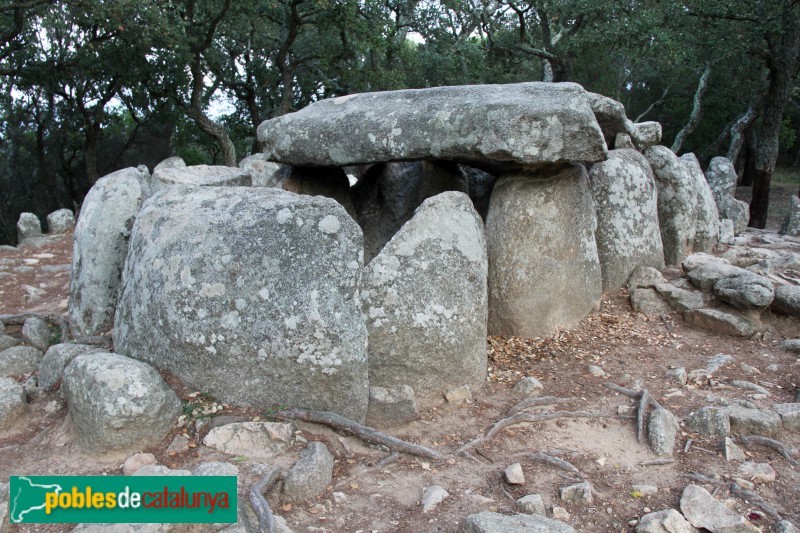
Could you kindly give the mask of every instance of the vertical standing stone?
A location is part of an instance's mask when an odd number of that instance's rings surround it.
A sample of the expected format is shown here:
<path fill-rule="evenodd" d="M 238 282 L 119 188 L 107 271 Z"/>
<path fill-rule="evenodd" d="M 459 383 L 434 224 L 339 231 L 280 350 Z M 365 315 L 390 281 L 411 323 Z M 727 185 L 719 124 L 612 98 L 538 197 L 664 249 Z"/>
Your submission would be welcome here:
<path fill-rule="evenodd" d="M 649 148 L 643 151 L 654 172 L 657 190 L 659 222 L 666 264 L 677 265 L 691 253 L 695 234 L 695 210 L 696 204 L 694 179 L 688 173 L 684 164 L 668 147 L 658 145 Z"/>
<path fill-rule="evenodd" d="M 574 165 L 560 168 L 547 175 L 523 172 L 501 176 L 493 191 L 486 226 L 489 267 L 489 334 L 533 337 L 550 333 L 558 328 L 574 324 L 598 306 L 602 292 L 602 278 L 595 239 L 596 221 L 591 191 L 584 166 Z"/>
<path fill-rule="evenodd" d="M 589 173 L 597 218 L 596 240 L 603 278 L 603 291 L 615 290 L 625 285 L 633 270 L 639 266 L 652 267 L 661 270 L 664 266 L 664 255 L 658 221 L 656 190 L 652 171 L 646 159 L 636 149 L 610 150 L 608 160 L 593 165 Z"/>
<path fill-rule="evenodd" d="M 423 202 L 411 220 L 406 223 L 365 269 L 362 295 L 369 336 L 369 385 L 390 388 L 410 385 L 417 398 L 423 401 L 439 396 L 447 387 L 467 385 L 476 388 L 484 382 L 486 369 L 487 261 L 482 222 L 467 195 L 459 192 L 445 192 Z"/>
<path fill-rule="evenodd" d="M 694 184 L 695 192 L 695 213 L 694 236 L 692 248 L 693 252 L 710 252 L 719 241 L 719 229 L 720 219 L 715 199 L 697 158 L 692 152 L 679 157 Z"/>
<path fill-rule="evenodd" d="M 75 229 L 73 249 L 71 292 L 69 311 L 73 333 L 78 336 L 94 335 L 112 328 L 123 265 L 127 255 L 130 232 L 143 200 L 139 169 L 128 168 L 113 173 L 97 181 L 86 197 Z"/>

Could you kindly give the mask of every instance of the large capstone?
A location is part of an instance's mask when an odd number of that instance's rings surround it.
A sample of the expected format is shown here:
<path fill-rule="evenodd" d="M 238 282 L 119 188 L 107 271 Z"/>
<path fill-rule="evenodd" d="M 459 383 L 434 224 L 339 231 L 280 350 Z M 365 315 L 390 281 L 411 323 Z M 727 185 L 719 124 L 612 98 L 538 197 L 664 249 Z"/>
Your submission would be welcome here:
<path fill-rule="evenodd" d="M 643 151 L 654 172 L 657 189 L 658 209 L 659 221 L 666 264 L 673 265 L 680 264 L 685 257 L 692 253 L 695 231 L 695 184 L 682 161 L 667 147 L 658 145 L 649 148 Z"/>
<path fill-rule="evenodd" d="M 720 239 L 720 223 L 718 210 L 714 197 L 697 158 L 692 152 L 679 157 L 694 185 L 695 193 L 695 208 L 694 237 L 692 247 L 693 252 L 710 252 Z"/>
<path fill-rule="evenodd" d="M 77 336 L 90 336 L 112 328 L 120 283 L 120 276 L 127 254 L 130 231 L 143 200 L 140 170 L 128 168 L 113 173 L 97 181 L 84 200 L 80 216 L 75 229 L 73 244 L 72 277 L 70 288 L 69 314 L 73 332 Z"/>
<path fill-rule="evenodd" d="M 172 187 L 147 200 L 134 227 L 114 335 L 118 351 L 177 374 L 186 384 L 209 393 L 224 402 L 265 406 L 280 404 L 332 411 L 363 422 L 368 403 L 367 334 L 357 297 L 363 255 L 361 230 L 338 203 L 328 198 L 304 196 L 269 188 L 216 187 Z"/>
<path fill-rule="evenodd" d="M 583 166 L 574 165 L 543 175 L 523 172 L 501 176 L 493 191 L 486 227 L 489 262 L 489 334 L 494 335 L 533 337 L 546 335 L 561 327 L 573 325 L 586 316 L 599 305 L 602 289 L 602 277 L 595 238 L 596 220 L 587 173 Z"/>
<path fill-rule="evenodd" d="M 482 222 L 466 193 L 446 192 L 425 201 L 412 217 L 364 270 L 363 300 L 369 338 L 369 373 L 371 385 L 390 388 L 409 385 L 420 400 L 440 397 L 445 388 L 466 385 L 476 388 L 484 382 L 486 369 L 487 261 Z"/>
<path fill-rule="evenodd" d="M 536 165 L 569 162 L 592 162 L 605 159 L 607 150 L 602 133 L 589 104 L 587 94 L 581 86 L 573 83 L 531 83 L 461 86 L 355 94 L 315 102 L 299 111 L 266 121 L 258 129 L 258 137 L 271 160 L 298 166 L 339 166 L 390 161 L 448 159 L 464 162 L 485 160 Z"/>
<path fill-rule="evenodd" d="M 639 266 L 652 267 L 660 270 L 664 268 L 664 255 L 658 221 L 656 191 L 653 174 L 648 161 L 636 150 L 610 150 L 608 161 L 594 164 L 589 174 L 597 219 L 596 239 L 603 280 L 603 290 L 615 290 L 625 285 L 634 269 Z"/>
<path fill-rule="evenodd" d="M 181 411 L 181 403 L 178 397 L 165 383 L 157 371 L 151 366 L 124 356 L 110 353 L 97 353 L 78 356 L 64 370 L 64 389 L 77 440 L 84 449 L 100 452 L 118 450 L 137 450 L 143 447 L 156 444 L 171 430 Z"/>

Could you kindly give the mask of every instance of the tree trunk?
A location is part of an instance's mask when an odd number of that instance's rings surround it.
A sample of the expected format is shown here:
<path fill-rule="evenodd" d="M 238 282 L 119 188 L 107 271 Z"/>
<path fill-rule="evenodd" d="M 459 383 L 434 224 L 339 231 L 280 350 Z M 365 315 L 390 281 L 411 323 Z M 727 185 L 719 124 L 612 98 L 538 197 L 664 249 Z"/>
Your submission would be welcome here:
<path fill-rule="evenodd" d="M 751 103 L 747 111 L 740 117 L 734 121 L 729 130 L 731 138 L 727 154 L 727 158 L 735 165 L 737 161 L 739 153 L 745 139 L 745 133 L 753 133 L 752 125 L 759 115 L 759 111 L 760 105 L 755 103 Z"/>
<path fill-rule="evenodd" d="M 751 186 L 755 183 L 756 161 L 756 157 L 758 149 L 758 140 L 755 128 L 750 127 L 745 134 L 745 149 L 743 171 L 741 183 L 742 186 Z"/>
<path fill-rule="evenodd" d="M 769 71 L 769 84 L 765 105 L 761 133 L 755 165 L 755 179 L 750 207 L 750 226 L 762 229 L 766 227 L 769 203 L 769 191 L 779 152 L 779 135 L 785 107 L 789 100 L 789 92 L 792 85 L 792 80 L 798 64 L 798 46 L 800 42 L 800 23 L 797 16 L 790 15 L 791 20 L 784 22 L 792 26 L 785 29 L 782 35 L 773 35 L 767 64 Z"/>
<path fill-rule="evenodd" d="M 86 181 L 89 187 L 95 184 L 99 177 L 97 166 L 97 143 L 99 135 L 99 126 L 90 121 L 86 121 L 85 126 L 85 132 L 86 142 L 84 150 L 85 170 Z"/>
<path fill-rule="evenodd" d="M 705 69 L 700 77 L 693 101 L 693 107 L 689 119 L 685 125 L 678 133 L 671 148 L 672 151 L 677 154 L 680 150 L 686 137 L 694 131 L 699 123 L 702 109 L 702 100 L 706 91 L 711 73 L 711 65 L 706 65 Z"/>
<path fill-rule="evenodd" d="M 201 131 L 213 137 L 219 146 L 223 157 L 223 164 L 227 166 L 233 167 L 237 166 L 235 147 L 223 126 L 213 121 L 199 109 L 192 107 L 187 109 L 187 115 L 195 121 Z"/>

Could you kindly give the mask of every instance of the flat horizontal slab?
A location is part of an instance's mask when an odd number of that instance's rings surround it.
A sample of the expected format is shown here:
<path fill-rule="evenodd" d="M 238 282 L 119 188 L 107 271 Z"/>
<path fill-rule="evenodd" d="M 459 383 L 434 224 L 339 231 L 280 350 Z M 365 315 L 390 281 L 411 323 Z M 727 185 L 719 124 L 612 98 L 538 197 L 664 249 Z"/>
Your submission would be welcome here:
<path fill-rule="evenodd" d="M 297 112 L 263 122 L 258 129 L 258 136 L 269 160 L 297 166 L 340 166 L 392 161 L 446 159 L 464 162 L 486 161 L 514 163 L 533 166 L 570 162 L 594 162 L 606 159 L 606 144 L 584 89 L 577 83 L 531 83 L 461 86 L 356 94 L 316 102 Z"/>

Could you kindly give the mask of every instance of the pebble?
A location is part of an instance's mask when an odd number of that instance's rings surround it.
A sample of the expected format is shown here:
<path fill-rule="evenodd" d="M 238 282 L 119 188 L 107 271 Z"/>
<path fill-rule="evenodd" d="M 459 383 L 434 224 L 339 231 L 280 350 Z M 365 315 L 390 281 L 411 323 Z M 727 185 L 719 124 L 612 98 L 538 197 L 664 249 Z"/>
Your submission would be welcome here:
<path fill-rule="evenodd" d="M 525 479 L 523 471 L 520 463 L 515 463 L 510 465 L 504 470 L 504 474 L 506 481 L 510 484 L 517 485 L 521 485 L 525 483 Z"/>
<path fill-rule="evenodd" d="M 446 400 L 450 403 L 458 403 L 466 401 L 471 400 L 471 393 L 469 387 L 465 385 L 461 386 L 448 388 L 445 393 Z"/>
<path fill-rule="evenodd" d="M 436 485 L 432 485 L 425 489 L 422 497 L 423 513 L 426 513 L 432 510 L 449 496 L 449 494 L 443 487 Z"/>
<path fill-rule="evenodd" d="M 588 365 L 587 369 L 592 376 L 600 378 L 607 377 L 608 374 L 603 370 L 603 368 L 597 365 Z"/>
<path fill-rule="evenodd" d="M 516 396 L 536 396 L 543 390 L 544 386 L 536 377 L 529 376 L 520 380 L 514 387 L 512 391 Z"/>
<path fill-rule="evenodd" d="M 564 507 L 554 506 L 552 509 L 553 516 L 556 520 L 567 521 L 570 519 L 570 514 Z"/>

